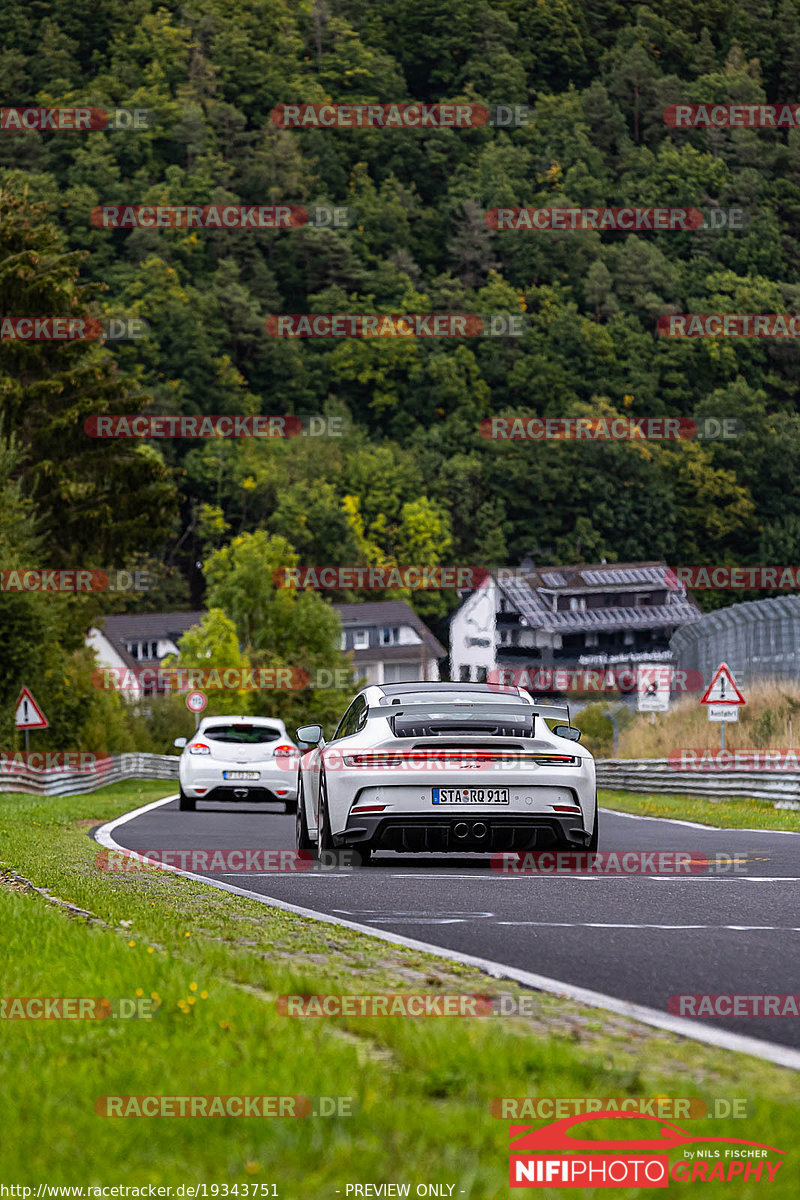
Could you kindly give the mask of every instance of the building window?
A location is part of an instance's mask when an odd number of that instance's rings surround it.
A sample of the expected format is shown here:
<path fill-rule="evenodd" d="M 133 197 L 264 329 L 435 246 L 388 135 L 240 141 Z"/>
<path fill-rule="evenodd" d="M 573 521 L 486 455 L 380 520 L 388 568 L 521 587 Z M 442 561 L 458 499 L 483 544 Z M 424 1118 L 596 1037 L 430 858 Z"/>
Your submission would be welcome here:
<path fill-rule="evenodd" d="M 397 627 L 381 627 L 379 631 L 379 644 L 382 646 L 392 646 L 398 644 L 399 638 L 399 631 Z"/>
<path fill-rule="evenodd" d="M 470 682 L 471 678 L 471 669 L 469 665 L 462 665 L 459 669 L 459 682 Z"/>
<path fill-rule="evenodd" d="M 484 666 L 480 666 L 476 668 L 476 682 L 481 683 L 485 683 L 487 679 L 487 668 Z"/>
<path fill-rule="evenodd" d="M 393 663 L 384 665 L 384 683 L 409 682 L 415 682 L 425 679 L 425 669 L 424 664 L 410 663 Z"/>
<path fill-rule="evenodd" d="M 340 636 L 340 650 L 345 651 L 347 647 L 346 643 L 347 641 L 346 634 L 343 630 Z"/>
<path fill-rule="evenodd" d="M 356 650 L 363 649 L 367 649 L 369 645 L 369 634 L 367 629 L 359 629 L 354 631 L 354 647 Z"/>
<path fill-rule="evenodd" d="M 569 597 L 569 611 L 578 611 L 582 612 L 586 610 L 586 597 Z"/>

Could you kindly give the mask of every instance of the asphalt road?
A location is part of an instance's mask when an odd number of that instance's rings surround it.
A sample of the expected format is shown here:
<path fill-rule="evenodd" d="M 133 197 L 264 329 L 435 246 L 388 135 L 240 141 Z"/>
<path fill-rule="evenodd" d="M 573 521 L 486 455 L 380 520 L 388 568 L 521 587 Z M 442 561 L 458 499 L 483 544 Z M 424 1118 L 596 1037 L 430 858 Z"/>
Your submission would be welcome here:
<path fill-rule="evenodd" d="M 714 875 L 501 875 L 491 868 L 487 857 L 378 854 L 367 868 L 286 873 L 259 871 L 196 872 L 280 900 L 501 963 L 666 1012 L 670 996 L 702 993 L 748 995 L 800 993 L 800 835 L 702 828 L 665 820 L 639 819 L 605 811 L 601 815 L 601 851 L 684 851 L 737 859 L 734 870 Z M 181 813 L 176 801 L 143 814 L 114 830 L 117 844 L 142 853 L 177 849 L 294 848 L 294 819 L 274 805 L 200 803 L 197 813 Z M 726 1030 L 800 1049 L 800 1017 L 734 1017 L 696 1018 Z"/>

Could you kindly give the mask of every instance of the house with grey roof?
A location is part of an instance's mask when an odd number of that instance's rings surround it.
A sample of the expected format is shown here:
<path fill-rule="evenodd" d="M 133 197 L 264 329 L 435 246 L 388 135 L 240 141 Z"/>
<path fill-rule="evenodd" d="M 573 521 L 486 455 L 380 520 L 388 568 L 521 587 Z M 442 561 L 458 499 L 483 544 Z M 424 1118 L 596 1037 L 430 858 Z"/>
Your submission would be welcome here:
<path fill-rule="evenodd" d="M 540 681 L 537 691 L 556 694 L 564 689 L 546 683 L 560 667 L 569 671 L 613 668 L 617 675 L 640 664 L 674 663 L 669 641 L 678 629 L 699 619 L 700 612 L 664 562 L 535 567 L 529 560 L 519 568 L 491 571 L 480 587 L 467 594 L 451 619 L 450 656 L 451 679 L 463 681 L 518 681 L 523 671 Z"/>
<path fill-rule="evenodd" d="M 88 632 L 87 643 L 95 652 L 99 668 L 111 668 L 122 672 L 128 683 L 124 693 L 128 698 L 135 700 L 151 693 L 152 689 L 139 687 L 136 681 L 138 669 L 142 667 L 156 667 L 168 655 L 178 653 L 178 642 L 191 627 L 200 623 L 205 615 L 203 611 L 184 612 L 115 614 L 105 616 Z"/>
<path fill-rule="evenodd" d="M 446 659 L 447 651 L 408 604 L 401 601 L 376 601 L 333 605 L 342 623 L 341 649 L 351 654 L 357 677 L 375 684 L 439 680 L 439 659 Z"/>
<path fill-rule="evenodd" d="M 439 680 L 439 660 L 446 659 L 447 651 L 407 603 L 398 601 L 333 604 L 342 624 L 341 649 L 351 654 L 357 677 L 373 683 Z M 87 644 L 95 651 L 100 668 L 115 668 L 127 682 L 125 694 L 133 700 L 152 694 L 155 689 L 137 684 L 138 668 L 157 667 L 166 655 L 178 653 L 178 642 L 189 628 L 200 623 L 205 612 L 186 612 L 107 615 L 88 633 Z"/>

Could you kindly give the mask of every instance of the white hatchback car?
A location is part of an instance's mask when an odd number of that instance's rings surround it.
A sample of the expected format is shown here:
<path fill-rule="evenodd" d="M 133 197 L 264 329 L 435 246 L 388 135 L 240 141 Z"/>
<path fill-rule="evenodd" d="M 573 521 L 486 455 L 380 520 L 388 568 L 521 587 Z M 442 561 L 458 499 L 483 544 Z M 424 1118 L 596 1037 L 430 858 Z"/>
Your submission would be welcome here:
<path fill-rule="evenodd" d="M 176 738 L 173 745 L 183 749 L 179 764 L 180 810 L 195 811 L 198 799 L 220 801 L 283 801 L 286 812 L 294 812 L 296 807 L 296 775 L 300 751 L 288 736 L 283 722 L 277 719 L 245 716 L 204 717 L 192 739 Z"/>
<path fill-rule="evenodd" d="M 570 725 L 567 706 L 538 704 L 521 688 L 501 688 L 496 685 L 422 682 L 367 686 L 352 701 L 330 742 L 324 742 L 321 725 L 301 726 L 296 738 L 315 747 L 299 759 L 297 804 L 297 848 L 320 852 L 352 847 L 367 862 L 373 850 L 491 852 L 552 847 L 597 850 L 598 830 L 595 766 L 591 752 L 577 745 L 581 732 Z M 567 722 L 549 728 L 547 720 Z"/>

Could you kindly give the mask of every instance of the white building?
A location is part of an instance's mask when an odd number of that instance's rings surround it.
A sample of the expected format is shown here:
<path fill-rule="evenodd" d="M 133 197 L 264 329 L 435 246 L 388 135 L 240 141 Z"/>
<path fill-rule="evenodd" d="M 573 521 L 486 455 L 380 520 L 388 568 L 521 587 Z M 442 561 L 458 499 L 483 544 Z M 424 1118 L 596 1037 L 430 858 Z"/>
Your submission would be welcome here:
<path fill-rule="evenodd" d="M 371 684 L 439 680 L 439 660 L 446 657 L 446 650 L 407 603 L 400 601 L 377 601 L 371 602 L 332 605 L 342 623 L 341 649 L 351 653 L 356 674 Z"/>
<path fill-rule="evenodd" d="M 698 620 L 701 614 L 663 562 L 541 567 L 526 563 L 520 568 L 494 571 L 479 588 L 467 595 L 450 620 L 450 677 L 457 682 L 506 681 L 495 673 L 507 669 L 543 681 L 535 686 L 542 692 L 561 692 L 552 672 L 612 668 L 618 673 L 644 663 L 673 663 L 670 639 L 679 628 Z"/>

